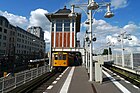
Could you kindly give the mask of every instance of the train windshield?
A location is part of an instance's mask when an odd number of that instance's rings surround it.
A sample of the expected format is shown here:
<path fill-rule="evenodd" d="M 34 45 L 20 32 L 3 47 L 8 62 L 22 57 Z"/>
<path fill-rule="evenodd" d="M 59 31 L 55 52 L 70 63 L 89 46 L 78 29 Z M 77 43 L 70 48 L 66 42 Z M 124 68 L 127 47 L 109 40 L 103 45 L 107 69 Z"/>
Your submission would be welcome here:
<path fill-rule="evenodd" d="M 56 60 L 66 60 L 66 54 L 58 54 L 60 55 L 56 54 L 54 56 L 55 61 Z"/>
<path fill-rule="evenodd" d="M 63 60 L 66 60 L 66 54 L 63 55 Z"/>
<path fill-rule="evenodd" d="M 54 55 L 56 61 L 57 59 L 58 61 L 58 55 Z"/>

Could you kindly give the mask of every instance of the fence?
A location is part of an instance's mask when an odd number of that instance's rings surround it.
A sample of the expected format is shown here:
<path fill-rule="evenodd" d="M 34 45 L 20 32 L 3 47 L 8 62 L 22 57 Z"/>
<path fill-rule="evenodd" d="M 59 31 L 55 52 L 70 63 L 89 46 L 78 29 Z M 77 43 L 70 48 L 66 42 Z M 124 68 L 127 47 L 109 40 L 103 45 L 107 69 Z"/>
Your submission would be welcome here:
<path fill-rule="evenodd" d="M 124 66 L 130 68 L 134 69 L 140 66 L 140 53 L 126 53 L 128 54 L 124 54 Z M 119 52 L 119 54 L 113 55 L 114 63 L 114 64 L 118 65 L 122 65 L 122 56 Z"/>
<path fill-rule="evenodd" d="M 135 53 L 125 52 L 124 57 L 124 66 L 128 68 L 134 69 L 140 67 L 140 53 Z M 104 62 L 107 62 L 114 61 L 114 64 L 121 66 L 122 66 L 122 56 L 121 52 L 117 52 L 116 54 L 112 55 L 105 55 L 103 56 L 104 60 Z M 97 56 L 93 56 L 93 60 L 98 60 L 98 57 Z"/>
<path fill-rule="evenodd" d="M 12 90 L 13 89 L 19 86 L 20 86 L 25 83 L 29 82 L 34 79 L 48 72 L 49 72 L 49 67 L 47 66 L 41 66 L 43 67 L 35 68 L 21 72 L 17 73 L 14 77 L 7 77 L 3 78 L 5 77 L 0 78 L 0 93 L 4 93 L 6 91 Z"/>

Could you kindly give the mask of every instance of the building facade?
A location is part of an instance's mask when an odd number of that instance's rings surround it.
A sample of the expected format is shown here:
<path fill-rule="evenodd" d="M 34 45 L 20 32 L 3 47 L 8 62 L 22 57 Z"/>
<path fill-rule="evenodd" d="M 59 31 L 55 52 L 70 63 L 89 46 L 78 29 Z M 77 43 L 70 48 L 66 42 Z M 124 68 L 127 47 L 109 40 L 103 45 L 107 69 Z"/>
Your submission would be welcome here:
<path fill-rule="evenodd" d="M 40 50 L 45 51 L 45 44 L 44 35 L 43 35 L 44 33 L 41 28 L 40 27 L 38 28 L 42 30 L 40 30 L 36 32 L 40 34 L 38 35 L 36 35 L 32 33 L 28 32 L 25 30 L 17 26 L 17 27 L 14 26 L 10 24 L 8 20 L 5 17 L 1 16 L 0 17 L 0 55 L 5 55 L 5 56 L 9 54 L 10 53 L 11 55 L 14 49 L 15 54 L 29 54 L 31 52 L 36 51 L 34 52 L 39 52 Z"/>
<path fill-rule="evenodd" d="M 30 27 L 26 30 L 29 32 L 35 35 L 41 39 L 44 40 L 44 32 L 41 27 L 37 26 L 34 26 Z"/>
<path fill-rule="evenodd" d="M 43 53 L 45 53 L 45 46 L 44 33 L 40 27 L 38 28 L 41 29 L 37 31 L 39 34 L 39 36 L 29 32 L 17 26 L 15 26 L 9 23 L 9 22 L 5 17 L 1 16 L 0 17 L 0 64 L 1 64 L 0 68 L 5 67 L 6 67 L 4 70 L 11 70 L 11 68 L 13 68 L 17 67 L 22 68 L 23 64 L 24 66 L 26 62 L 27 64 L 30 59 L 44 58 Z M 10 67 L 7 66 L 12 66 Z"/>

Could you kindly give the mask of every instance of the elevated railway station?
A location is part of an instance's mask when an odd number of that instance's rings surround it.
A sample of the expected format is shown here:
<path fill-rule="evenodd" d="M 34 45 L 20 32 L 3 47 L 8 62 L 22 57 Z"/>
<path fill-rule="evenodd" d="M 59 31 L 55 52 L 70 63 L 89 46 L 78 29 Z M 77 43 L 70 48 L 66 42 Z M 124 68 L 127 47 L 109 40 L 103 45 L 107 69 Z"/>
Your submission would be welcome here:
<path fill-rule="evenodd" d="M 73 10 L 67 9 L 66 6 L 62 9 L 60 9 L 54 13 L 45 14 L 46 18 L 50 21 L 50 30 L 51 36 L 50 49 L 49 58 L 47 59 L 41 59 L 42 64 L 39 66 L 40 61 L 30 60 L 30 66 L 33 66 L 33 68 L 22 72 L 17 73 L 15 76 L 8 77 L 4 77 L 0 78 L 0 93 L 140 93 L 139 78 L 139 73 L 133 73 L 127 69 L 123 69 L 121 69 L 125 67 L 118 67 L 112 63 L 114 60 L 113 58 L 111 59 L 106 60 L 107 57 L 104 57 L 100 55 L 96 56 L 92 55 L 93 59 L 92 61 L 90 57 L 89 56 L 89 52 L 85 51 L 86 49 L 81 47 L 80 45 L 80 41 L 77 40 L 77 33 L 80 32 L 81 16 L 80 12 L 75 14 L 77 14 L 76 18 L 72 18 L 68 17 L 71 12 L 73 12 Z M 125 71 L 126 70 L 126 72 L 130 72 L 135 78 L 136 76 L 138 82 L 133 83 L 135 79 L 131 79 L 131 76 L 123 76 L 126 74 Z M 90 81 L 90 74 L 91 72 L 93 76 L 93 81 Z M 120 71 L 124 73 L 124 75 L 122 75 L 118 73 Z M 93 65 L 91 66 L 90 65 L 89 63 L 90 59 Z M 92 72 L 90 71 L 90 67 L 92 67 L 93 71 Z M 44 64 L 42 63 L 46 61 L 46 62 L 50 64 Z M 107 62 L 107 65 L 105 66 L 104 62 Z M 117 68 L 113 68 L 113 66 L 115 67 Z"/>

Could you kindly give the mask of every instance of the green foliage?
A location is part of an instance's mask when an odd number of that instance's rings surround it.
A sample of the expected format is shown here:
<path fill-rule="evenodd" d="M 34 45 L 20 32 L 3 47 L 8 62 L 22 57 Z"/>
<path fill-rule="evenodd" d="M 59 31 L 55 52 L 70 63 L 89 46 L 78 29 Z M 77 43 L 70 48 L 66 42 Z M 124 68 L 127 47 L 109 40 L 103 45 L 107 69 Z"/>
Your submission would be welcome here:
<path fill-rule="evenodd" d="M 101 54 L 104 55 L 108 55 L 108 53 L 108 51 L 110 55 L 112 55 L 111 47 L 110 49 L 109 47 L 109 52 L 108 49 L 104 49 L 103 53 Z"/>
<path fill-rule="evenodd" d="M 108 49 L 104 49 L 103 53 L 101 54 L 104 55 L 108 55 Z"/>

